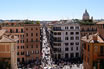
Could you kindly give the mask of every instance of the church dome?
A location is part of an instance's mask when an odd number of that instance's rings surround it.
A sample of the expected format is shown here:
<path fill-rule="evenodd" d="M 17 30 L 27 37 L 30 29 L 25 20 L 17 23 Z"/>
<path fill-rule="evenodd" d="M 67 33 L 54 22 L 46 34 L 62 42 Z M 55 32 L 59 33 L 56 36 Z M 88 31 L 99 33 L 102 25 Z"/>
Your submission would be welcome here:
<path fill-rule="evenodd" d="M 83 16 L 89 16 L 89 12 L 88 14 L 87 10 L 85 10 L 85 14 L 84 12 Z"/>
<path fill-rule="evenodd" d="M 85 12 L 83 15 L 83 20 L 89 20 L 89 14 L 86 9 Z"/>

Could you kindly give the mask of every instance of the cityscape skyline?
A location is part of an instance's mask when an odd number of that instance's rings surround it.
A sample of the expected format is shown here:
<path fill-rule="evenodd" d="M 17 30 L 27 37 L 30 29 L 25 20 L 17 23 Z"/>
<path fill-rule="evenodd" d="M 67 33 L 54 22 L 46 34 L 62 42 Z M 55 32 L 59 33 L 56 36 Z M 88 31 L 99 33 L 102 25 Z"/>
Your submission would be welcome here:
<path fill-rule="evenodd" d="M 97 0 L 92 1 L 88 0 L 83 0 L 85 1 L 81 0 L 56 0 L 58 1 L 54 0 L 34 0 L 36 1 L 32 0 L 14 0 L 16 1 L 12 0 L 8 0 L 10 1 L 5 0 L 1 0 L 0 3 L 1 12 L 0 15 L 0 19 L 8 20 L 9 18 L 9 20 L 12 19 L 23 19 L 38 20 L 53 20 L 68 19 L 82 19 L 82 15 L 83 15 L 85 9 L 87 9 L 89 13 L 89 15 L 94 17 L 94 19 L 102 19 L 104 18 L 104 14 L 103 13 L 104 9 L 102 9 L 103 7 L 103 3 L 104 1 L 102 0 L 99 1 Z"/>

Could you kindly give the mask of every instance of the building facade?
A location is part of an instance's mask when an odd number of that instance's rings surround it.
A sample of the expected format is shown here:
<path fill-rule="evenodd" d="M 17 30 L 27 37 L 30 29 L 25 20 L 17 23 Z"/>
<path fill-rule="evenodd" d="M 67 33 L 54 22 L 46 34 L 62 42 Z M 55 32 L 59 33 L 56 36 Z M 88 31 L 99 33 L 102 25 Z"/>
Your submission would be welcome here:
<path fill-rule="evenodd" d="M 25 57 L 24 52 L 24 24 L 22 23 L 2 23 L 1 25 L 3 30 L 4 29 L 7 31 L 6 34 L 10 34 L 18 36 L 19 40 L 17 42 L 17 61 L 20 62 L 24 62 Z"/>
<path fill-rule="evenodd" d="M 53 43 L 52 42 L 53 54 L 54 54 L 53 57 L 55 59 L 65 59 L 63 58 L 68 59 L 73 58 L 80 57 L 80 25 L 78 23 L 74 23 L 69 21 L 64 22 L 66 23 L 59 24 L 61 23 L 53 25 L 52 32 L 51 33 L 52 35 L 51 36 L 52 38 L 51 39 Z"/>
<path fill-rule="evenodd" d="M 40 59 L 40 24 L 26 24 L 23 22 L 10 22 L 12 23 L 5 22 L 7 23 L 3 23 L 1 24 L 2 28 L 2 29 L 6 29 L 7 30 L 6 34 L 10 34 L 18 36 L 19 40 L 17 42 L 17 60 L 19 63 L 23 63 L 29 61 L 37 59 L 36 58 L 36 57 Z M 29 55 L 25 54 L 29 52 L 30 54 Z M 35 52 L 37 49 L 38 51 L 35 53 Z M 39 41 L 36 41 L 37 40 Z M 27 41 L 29 42 L 26 42 Z"/>
<path fill-rule="evenodd" d="M 103 69 L 104 67 L 104 38 L 103 33 L 104 29 L 103 24 L 104 26 L 104 22 L 99 22 L 97 25 L 98 29 L 97 34 L 89 35 L 82 37 L 81 41 L 82 39 L 83 53 L 83 61 L 84 69 Z"/>
<path fill-rule="evenodd" d="M 1 69 L 8 69 L 6 68 L 11 69 L 17 69 L 17 48 L 16 45 L 17 47 L 17 42 L 18 38 L 16 36 L 12 35 L 5 35 L 6 30 L 2 30 L 4 29 L 0 30 L 0 65 Z M 1 67 L 1 65 L 2 65 L 2 66 Z"/>
<path fill-rule="evenodd" d="M 96 34 L 97 32 L 97 25 L 96 24 L 90 25 L 85 25 L 81 24 L 80 27 L 81 37 L 88 35 Z"/>
<path fill-rule="evenodd" d="M 24 60 L 28 61 L 32 61 L 31 60 L 33 61 L 36 60 L 40 60 L 41 56 L 40 53 L 41 53 L 40 49 L 41 51 L 40 44 L 40 25 L 38 24 L 25 24 L 24 27 L 24 35 L 25 39 L 24 37 L 25 45 L 25 50 L 24 48 L 25 52 L 25 55 L 26 59 Z"/>

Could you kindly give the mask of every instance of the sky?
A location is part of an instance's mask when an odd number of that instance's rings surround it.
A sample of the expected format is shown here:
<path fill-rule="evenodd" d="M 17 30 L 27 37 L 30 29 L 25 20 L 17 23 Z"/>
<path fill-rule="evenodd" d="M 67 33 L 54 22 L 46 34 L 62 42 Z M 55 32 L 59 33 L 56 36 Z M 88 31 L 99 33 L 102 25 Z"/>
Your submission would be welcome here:
<path fill-rule="evenodd" d="M 68 19 L 81 19 L 83 14 L 86 8 L 89 13 L 91 17 L 92 15 L 94 19 L 100 19 L 102 18 L 103 20 L 104 16 L 104 0 L 0 0 L 0 19 L 9 20 L 13 19 L 17 19 L 18 21 L 18 19 L 23 20 L 23 19 L 38 20 L 53 20 Z"/>

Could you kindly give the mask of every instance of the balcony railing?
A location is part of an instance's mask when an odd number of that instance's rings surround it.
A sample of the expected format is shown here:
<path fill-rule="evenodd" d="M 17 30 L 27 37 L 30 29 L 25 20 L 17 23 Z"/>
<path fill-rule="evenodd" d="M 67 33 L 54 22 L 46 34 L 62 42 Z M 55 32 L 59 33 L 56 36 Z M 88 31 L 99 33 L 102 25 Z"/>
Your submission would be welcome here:
<path fill-rule="evenodd" d="M 54 40 L 54 42 L 62 42 L 62 40 Z"/>
<path fill-rule="evenodd" d="M 25 56 L 29 57 L 30 55 L 31 54 L 26 54 Z"/>
<path fill-rule="evenodd" d="M 53 31 L 62 31 L 62 29 L 53 29 Z"/>

